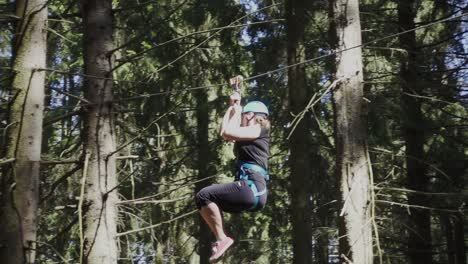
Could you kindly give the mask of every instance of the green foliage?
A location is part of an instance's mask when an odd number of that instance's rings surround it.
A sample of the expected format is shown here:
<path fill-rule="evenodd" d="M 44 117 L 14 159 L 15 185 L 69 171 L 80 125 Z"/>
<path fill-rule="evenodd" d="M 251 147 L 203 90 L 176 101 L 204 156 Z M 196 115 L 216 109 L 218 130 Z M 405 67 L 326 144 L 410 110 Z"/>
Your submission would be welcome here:
<path fill-rule="evenodd" d="M 218 135 L 218 125 L 226 107 L 230 90 L 226 80 L 235 75 L 253 76 L 281 68 L 287 64 L 286 31 L 284 21 L 248 25 L 243 24 L 284 18 L 284 6 L 281 1 L 270 7 L 254 12 L 273 3 L 269 1 L 211 1 L 200 0 L 126 1 L 114 0 L 114 51 L 110 57 L 114 62 L 115 123 L 117 127 L 118 146 L 125 146 L 119 152 L 118 168 L 120 205 L 118 232 L 124 232 L 165 222 L 159 226 L 119 237 L 122 263 L 198 263 L 198 245 L 208 242 L 199 240 L 199 217 L 195 214 L 173 221 L 176 217 L 195 210 L 193 195 L 200 188 L 214 182 L 228 182 L 233 180 L 233 159 L 232 144 L 223 142 Z M 81 109 L 87 104 L 81 100 L 83 79 L 82 34 L 83 30 L 77 1 L 49 1 L 48 59 L 47 92 L 43 139 L 43 160 L 68 160 L 76 163 L 42 166 L 38 258 L 39 263 L 77 262 L 79 258 L 79 236 L 76 207 L 80 188 L 81 170 L 73 168 L 82 166 Z M 424 122 L 414 126 L 425 126 L 424 163 L 428 164 L 427 175 L 430 179 L 429 191 L 448 195 L 431 196 L 433 241 L 447 240 L 442 218 L 459 216 L 453 210 L 465 211 L 467 165 L 466 48 L 460 20 L 438 24 L 416 31 L 418 68 L 423 93 L 415 95 L 422 106 Z M 377 196 L 377 224 L 385 261 L 389 263 L 407 263 L 405 241 L 408 191 L 397 190 L 405 187 L 406 161 L 401 119 L 405 114 L 401 104 L 402 92 L 399 71 L 409 55 L 394 37 L 367 45 L 363 50 L 365 103 L 369 144 Z M 272 124 L 269 192 L 267 207 L 261 212 L 226 216 L 227 229 L 235 236 L 236 243 L 226 256 L 225 263 L 292 263 L 290 177 L 288 136 L 295 113 L 288 111 L 287 71 L 283 70 L 246 82 L 245 100 L 261 99 L 270 107 Z M 304 182 L 309 189 L 313 229 L 313 258 L 318 262 L 319 240 L 324 239 L 331 262 L 337 261 L 337 228 L 335 219 L 341 208 L 336 208 L 338 182 L 334 175 L 335 161 L 333 112 L 330 93 L 326 95 L 304 118 L 310 130 L 309 139 L 313 171 L 304 172 Z M 363 43 L 399 32 L 395 1 L 360 0 Z M 311 59 L 331 52 L 328 37 L 328 1 L 315 1 L 308 6 L 305 39 L 306 58 Z M 7 123 L 8 96 L 14 23 L 0 16 L 0 137 L 4 133 Z M 305 65 L 308 97 L 322 93 L 330 82 L 334 61 L 330 56 Z M 463 1 L 425 1 L 418 1 L 416 24 L 422 25 L 462 12 L 457 6 Z M 447 245 L 434 243 L 434 261 L 447 263 Z M 12 12 L 10 1 L 0 1 L 0 11 Z M 211 30 L 225 26 L 250 13 L 230 28 Z M 143 203 L 129 202 L 134 199 L 154 196 Z"/>

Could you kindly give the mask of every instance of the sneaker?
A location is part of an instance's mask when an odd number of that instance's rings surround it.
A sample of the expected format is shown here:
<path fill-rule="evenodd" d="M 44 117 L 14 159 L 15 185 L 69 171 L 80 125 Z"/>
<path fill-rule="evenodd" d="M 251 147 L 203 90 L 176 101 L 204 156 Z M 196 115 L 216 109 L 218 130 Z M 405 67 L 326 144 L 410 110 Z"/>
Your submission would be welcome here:
<path fill-rule="evenodd" d="M 212 254 L 209 260 L 213 263 L 214 262 L 218 260 L 225 252 L 234 242 L 233 238 L 227 237 L 224 240 L 213 243 L 212 248 Z"/>

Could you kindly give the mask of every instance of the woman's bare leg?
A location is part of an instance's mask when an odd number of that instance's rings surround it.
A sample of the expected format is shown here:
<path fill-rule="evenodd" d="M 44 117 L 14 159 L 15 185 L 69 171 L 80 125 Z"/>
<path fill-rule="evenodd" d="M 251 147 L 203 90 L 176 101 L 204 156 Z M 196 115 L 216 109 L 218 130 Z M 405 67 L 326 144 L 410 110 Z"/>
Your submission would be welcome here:
<path fill-rule="evenodd" d="M 208 205 L 201 207 L 200 212 L 201 215 L 210 228 L 214 234 L 217 240 L 217 241 L 221 241 L 225 239 L 227 237 L 224 231 L 223 219 L 221 211 L 218 206 L 214 203 L 209 203 Z"/>

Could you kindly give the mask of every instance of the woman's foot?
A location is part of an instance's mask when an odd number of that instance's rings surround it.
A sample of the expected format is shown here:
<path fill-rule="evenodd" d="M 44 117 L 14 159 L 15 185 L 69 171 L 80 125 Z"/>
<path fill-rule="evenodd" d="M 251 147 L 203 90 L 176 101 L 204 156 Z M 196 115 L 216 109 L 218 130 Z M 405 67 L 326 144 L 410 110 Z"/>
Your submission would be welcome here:
<path fill-rule="evenodd" d="M 220 241 L 213 243 L 212 250 L 212 254 L 209 260 L 213 263 L 214 262 L 218 260 L 234 242 L 233 238 L 227 237 L 226 238 Z"/>

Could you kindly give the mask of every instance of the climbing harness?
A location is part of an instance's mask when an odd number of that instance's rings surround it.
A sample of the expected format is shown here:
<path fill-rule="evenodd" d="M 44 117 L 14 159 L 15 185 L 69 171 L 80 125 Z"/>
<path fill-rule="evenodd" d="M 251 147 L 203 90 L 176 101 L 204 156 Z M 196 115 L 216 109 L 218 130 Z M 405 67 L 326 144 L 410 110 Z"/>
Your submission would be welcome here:
<path fill-rule="evenodd" d="M 254 203 L 252 207 L 248 209 L 250 210 L 254 210 L 257 206 L 259 201 L 259 197 L 266 193 L 267 191 L 266 186 L 263 191 L 258 191 L 257 187 L 255 183 L 251 178 L 250 180 L 248 173 L 244 169 L 248 169 L 261 173 L 264 177 L 267 182 L 269 180 L 269 176 L 266 170 L 260 166 L 255 164 L 249 163 L 240 163 L 239 168 L 239 178 L 240 180 L 244 180 L 248 183 L 247 184 L 251 189 L 254 195 Z"/>

